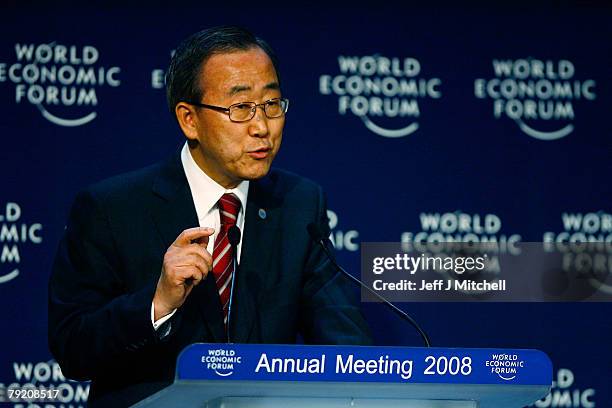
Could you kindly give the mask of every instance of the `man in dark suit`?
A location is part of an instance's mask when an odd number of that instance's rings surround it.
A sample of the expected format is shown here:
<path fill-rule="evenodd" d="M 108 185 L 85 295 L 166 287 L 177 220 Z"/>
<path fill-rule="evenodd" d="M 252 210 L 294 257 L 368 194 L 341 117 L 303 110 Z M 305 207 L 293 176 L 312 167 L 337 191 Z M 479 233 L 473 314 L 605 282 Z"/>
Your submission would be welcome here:
<path fill-rule="evenodd" d="M 327 231 L 326 204 L 320 186 L 298 176 L 269 168 L 280 146 L 288 100 L 282 98 L 275 56 L 268 45 L 245 30 L 233 27 L 222 27 L 195 33 L 177 48 L 167 75 L 168 103 L 188 141 L 181 151 L 163 163 L 98 183 L 77 195 L 57 256 L 49 286 L 49 344 L 66 377 L 91 380 L 90 406 L 128 406 L 169 384 L 173 380 L 176 356 L 187 345 L 198 342 L 294 343 L 299 334 L 306 343 L 331 344 L 370 344 L 369 331 L 356 304 L 349 281 L 336 272 L 319 246 L 309 238 L 306 226 L 312 222 Z M 231 228 L 245 231 L 239 245 L 229 243 Z M 240 266 L 235 270 L 234 256 Z"/>

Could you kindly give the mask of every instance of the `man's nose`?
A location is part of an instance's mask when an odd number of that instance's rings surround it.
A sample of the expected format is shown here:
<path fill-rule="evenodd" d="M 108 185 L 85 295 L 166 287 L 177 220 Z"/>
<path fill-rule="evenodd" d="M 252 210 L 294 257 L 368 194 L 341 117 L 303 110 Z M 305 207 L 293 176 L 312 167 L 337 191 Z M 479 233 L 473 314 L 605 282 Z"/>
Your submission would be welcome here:
<path fill-rule="evenodd" d="M 254 137 L 265 137 L 269 134 L 268 123 L 268 119 L 265 113 L 263 105 L 255 107 L 255 113 L 254 117 L 250 120 L 249 125 L 249 134 Z"/>

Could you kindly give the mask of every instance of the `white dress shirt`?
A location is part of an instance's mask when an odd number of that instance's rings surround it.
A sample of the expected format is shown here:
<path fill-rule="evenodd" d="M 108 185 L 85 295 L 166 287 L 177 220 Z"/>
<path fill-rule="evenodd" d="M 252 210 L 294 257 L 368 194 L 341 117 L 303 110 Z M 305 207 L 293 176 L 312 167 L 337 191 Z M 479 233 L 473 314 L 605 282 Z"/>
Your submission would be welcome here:
<path fill-rule="evenodd" d="M 212 255 L 215 241 L 220 229 L 220 215 L 217 203 L 223 194 L 230 193 L 234 194 L 241 201 L 241 207 L 237 219 L 237 224 L 244 237 L 244 227 L 245 211 L 248 195 L 249 181 L 242 181 L 236 188 L 230 189 L 226 189 L 211 178 L 199 167 L 193 158 L 186 142 L 181 151 L 181 162 L 190 188 L 200 227 L 210 227 L 214 228 L 215 232 L 210 238 L 207 247 L 208 252 Z M 176 309 L 169 314 L 156 321 L 154 319 L 154 305 L 152 302 L 151 311 L 151 319 L 155 331 L 164 323 L 174 315 Z M 242 239 L 238 245 L 237 261 L 240 262 Z M 168 328 L 165 332 L 170 332 Z M 167 333 L 162 333 L 162 337 Z"/>

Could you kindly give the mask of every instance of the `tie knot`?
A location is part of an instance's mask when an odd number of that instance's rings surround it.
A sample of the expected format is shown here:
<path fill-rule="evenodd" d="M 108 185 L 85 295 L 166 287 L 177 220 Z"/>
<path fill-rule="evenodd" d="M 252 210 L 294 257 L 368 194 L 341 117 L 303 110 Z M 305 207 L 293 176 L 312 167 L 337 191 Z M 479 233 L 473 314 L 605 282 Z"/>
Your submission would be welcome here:
<path fill-rule="evenodd" d="M 230 226 L 235 225 L 237 221 L 237 217 L 240 210 L 241 206 L 240 200 L 233 194 L 224 194 L 218 202 L 220 214 L 221 225 L 226 225 Z"/>

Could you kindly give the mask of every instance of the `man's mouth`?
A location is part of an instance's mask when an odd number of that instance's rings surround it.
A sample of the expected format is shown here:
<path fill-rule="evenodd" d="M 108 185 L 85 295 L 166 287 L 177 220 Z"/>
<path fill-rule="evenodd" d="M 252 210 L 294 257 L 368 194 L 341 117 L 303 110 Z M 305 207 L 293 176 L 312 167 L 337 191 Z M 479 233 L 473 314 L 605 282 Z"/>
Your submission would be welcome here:
<path fill-rule="evenodd" d="M 248 151 L 248 155 L 255 159 L 264 159 L 268 157 L 272 150 L 270 147 L 262 147 L 260 148 Z"/>

